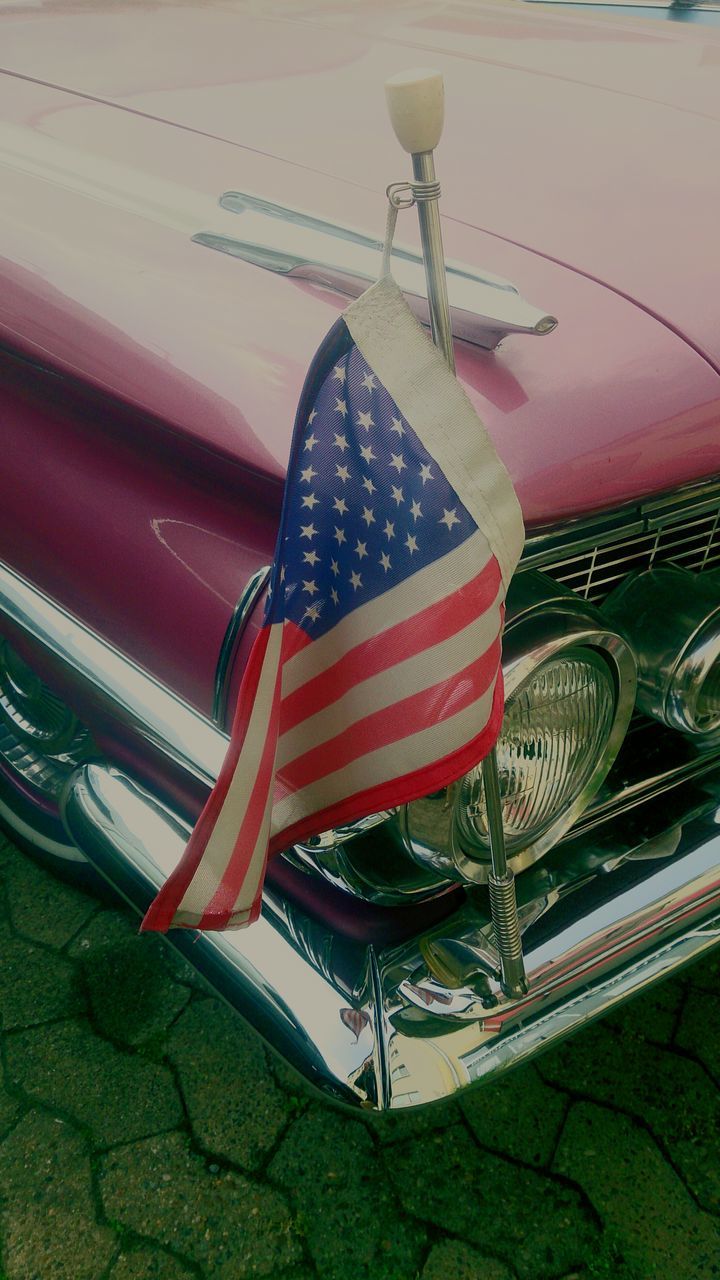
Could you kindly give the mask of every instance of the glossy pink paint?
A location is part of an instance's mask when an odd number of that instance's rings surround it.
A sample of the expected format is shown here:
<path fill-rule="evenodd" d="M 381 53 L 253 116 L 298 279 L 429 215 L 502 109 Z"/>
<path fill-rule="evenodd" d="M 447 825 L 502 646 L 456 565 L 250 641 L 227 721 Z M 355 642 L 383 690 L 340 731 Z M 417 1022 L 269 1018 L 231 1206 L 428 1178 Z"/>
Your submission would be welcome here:
<path fill-rule="evenodd" d="M 190 243 L 195 231 L 234 228 L 233 216 L 216 208 L 222 190 L 244 189 L 378 235 L 384 219 L 382 189 L 408 169 L 385 120 L 381 86 L 386 74 L 413 63 L 432 61 L 446 73 L 449 118 L 440 156 L 447 254 L 510 277 L 528 299 L 559 316 L 560 328 L 550 338 L 509 338 L 495 354 L 458 344 L 458 369 L 515 480 L 528 524 L 555 522 L 720 472 L 720 341 L 715 295 L 704 284 L 716 237 L 718 104 L 720 41 L 709 31 L 543 14 L 513 3 L 462 5 L 365 4 L 268 6 L 261 17 L 204 3 L 138 5 L 115 2 L 84 8 L 65 2 L 3 12 L 0 155 L 4 201 L 0 272 L 0 341 L 91 390 L 63 407 L 47 384 L 26 374 L 2 384 L 8 499 L 0 503 L 0 539 L 6 559 L 207 712 L 216 660 L 231 607 L 250 573 L 270 556 L 295 407 L 308 361 L 344 302 L 332 293 L 288 280 Z M 398 235 L 416 241 L 414 215 L 406 214 Z"/>
<path fill-rule="evenodd" d="M 447 123 L 441 151 L 445 215 L 557 258 L 630 296 L 680 330 L 717 362 L 720 358 L 720 316 L 706 278 L 716 258 L 717 156 L 720 115 L 720 33 L 718 29 L 540 8 L 512 0 L 427 4 L 421 0 L 269 1 L 261 6 L 229 7 L 219 0 L 140 4 L 109 0 L 89 6 L 48 1 L 8 14 L 3 23 L 2 65 L 12 71 L 218 138 L 286 163 L 283 185 L 298 182 L 311 205 L 324 209 L 322 175 L 379 193 L 402 162 L 386 118 L 381 83 L 394 69 L 431 62 L 444 72 L 447 91 Z M 85 145 L 104 147 L 103 120 L 88 121 L 85 111 Z M 345 191 L 345 217 L 355 214 L 353 191 Z M 234 160 L 236 173 L 250 163 L 248 153 Z"/>

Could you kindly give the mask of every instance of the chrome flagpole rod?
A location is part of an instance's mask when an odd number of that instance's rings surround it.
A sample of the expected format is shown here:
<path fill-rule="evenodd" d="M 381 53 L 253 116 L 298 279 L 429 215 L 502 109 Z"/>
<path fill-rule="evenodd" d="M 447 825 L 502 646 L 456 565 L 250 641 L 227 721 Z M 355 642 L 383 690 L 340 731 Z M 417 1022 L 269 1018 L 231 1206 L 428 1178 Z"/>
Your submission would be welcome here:
<path fill-rule="evenodd" d="M 395 76 L 386 82 L 386 95 L 391 122 L 402 148 L 411 155 L 414 181 L 411 185 L 418 213 L 433 342 L 440 348 L 451 370 L 455 374 L 455 362 L 439 209 L 440 187 L 435 173 L 434 151 L 440 141 L 444 120 L 444 85 L 441 73 L 425 69 L 414 69 Z M 511 998 L 524 994 L 527 988 L 513 871 L 508 865 L 505 846 L 502 806 L 496 753 L 494 748 L 482 763 L 482 769 L 491 857 L 491 871 L 488 884 L 492 917 L 500 960 L 503 991 Z"/>

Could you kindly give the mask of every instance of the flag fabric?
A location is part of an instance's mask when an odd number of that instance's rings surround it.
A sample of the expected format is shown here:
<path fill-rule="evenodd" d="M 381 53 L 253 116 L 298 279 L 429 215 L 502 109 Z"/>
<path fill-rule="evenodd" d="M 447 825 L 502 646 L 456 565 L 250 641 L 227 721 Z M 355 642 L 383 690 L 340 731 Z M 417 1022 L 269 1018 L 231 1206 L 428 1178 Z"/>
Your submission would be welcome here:
<path fill-rule="evenodd" d="M 447 785 L 479 762 L 495 744 L 503 716 L 501 649 L 505 591 L 520 554 L 524 534 L 520 510 L 510 479 L 465 392 L 412 314 L 394 280 L 386 275 L 347 308 L 325 339 L 308 373 L 296 420 L 278 538 L 263 623 L 246 666 L 229 748 L 221 772 L 181 861 L 146 914 L 142 928 L 164 931 L 173 926 L 213 929 L 246 926 L 258 918 L 267 857 L 322 831 L 407 802 Z"/>

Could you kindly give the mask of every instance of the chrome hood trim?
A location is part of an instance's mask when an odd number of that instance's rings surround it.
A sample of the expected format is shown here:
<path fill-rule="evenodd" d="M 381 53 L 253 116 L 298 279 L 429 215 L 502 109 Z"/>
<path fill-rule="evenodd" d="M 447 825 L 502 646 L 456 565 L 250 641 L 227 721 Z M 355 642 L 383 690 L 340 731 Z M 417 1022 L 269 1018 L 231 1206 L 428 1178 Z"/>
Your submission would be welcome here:
<path fill-rule="evenodd" d="M 379 276 L 382 242 L 350 227 L 328 222 L 306 212 L 270 202 L 249 193 L 229 191 L 220 196 L 220 208 L 242 216 L 237 236 L 201 230 L 192 237 L 194 243 L 234 256 L 259 267 L 297 280 L 314 282 L 351 297 L 357 297 Z M 508 281 L 464 263 L 447 260 L 447 281 L 453 336 L 491 350 L 510 334 L 545 336 L 555 330 L 559 321 L 523 299 L 517 288 Z M 420 322 L 429 325 L 426 281 L 422 256 L 397 244 L 392 252 L 392 272 Z"/>

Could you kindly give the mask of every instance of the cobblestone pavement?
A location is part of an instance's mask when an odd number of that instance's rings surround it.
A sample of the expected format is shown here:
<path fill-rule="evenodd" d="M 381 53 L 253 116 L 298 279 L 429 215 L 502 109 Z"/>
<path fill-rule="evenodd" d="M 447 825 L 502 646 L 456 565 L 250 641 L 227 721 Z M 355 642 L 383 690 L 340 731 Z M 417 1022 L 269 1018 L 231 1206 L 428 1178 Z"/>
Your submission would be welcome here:
<path fill-rule="evenodd" d="M 705 1280 L 720 1276 L 720 1166 L 718 1144 L 720 1065 L 720 960 L 705 961 L 502 1082 L 438 1109 L 363 1121 L 316 1101 L 156 938 L 136 936 L 136 921 L 55 880 L 0 838 L 0 1231 L 2 1280 L 246 1280 L 569 1280 L 604 1276 L 624 1280 Z"/>

